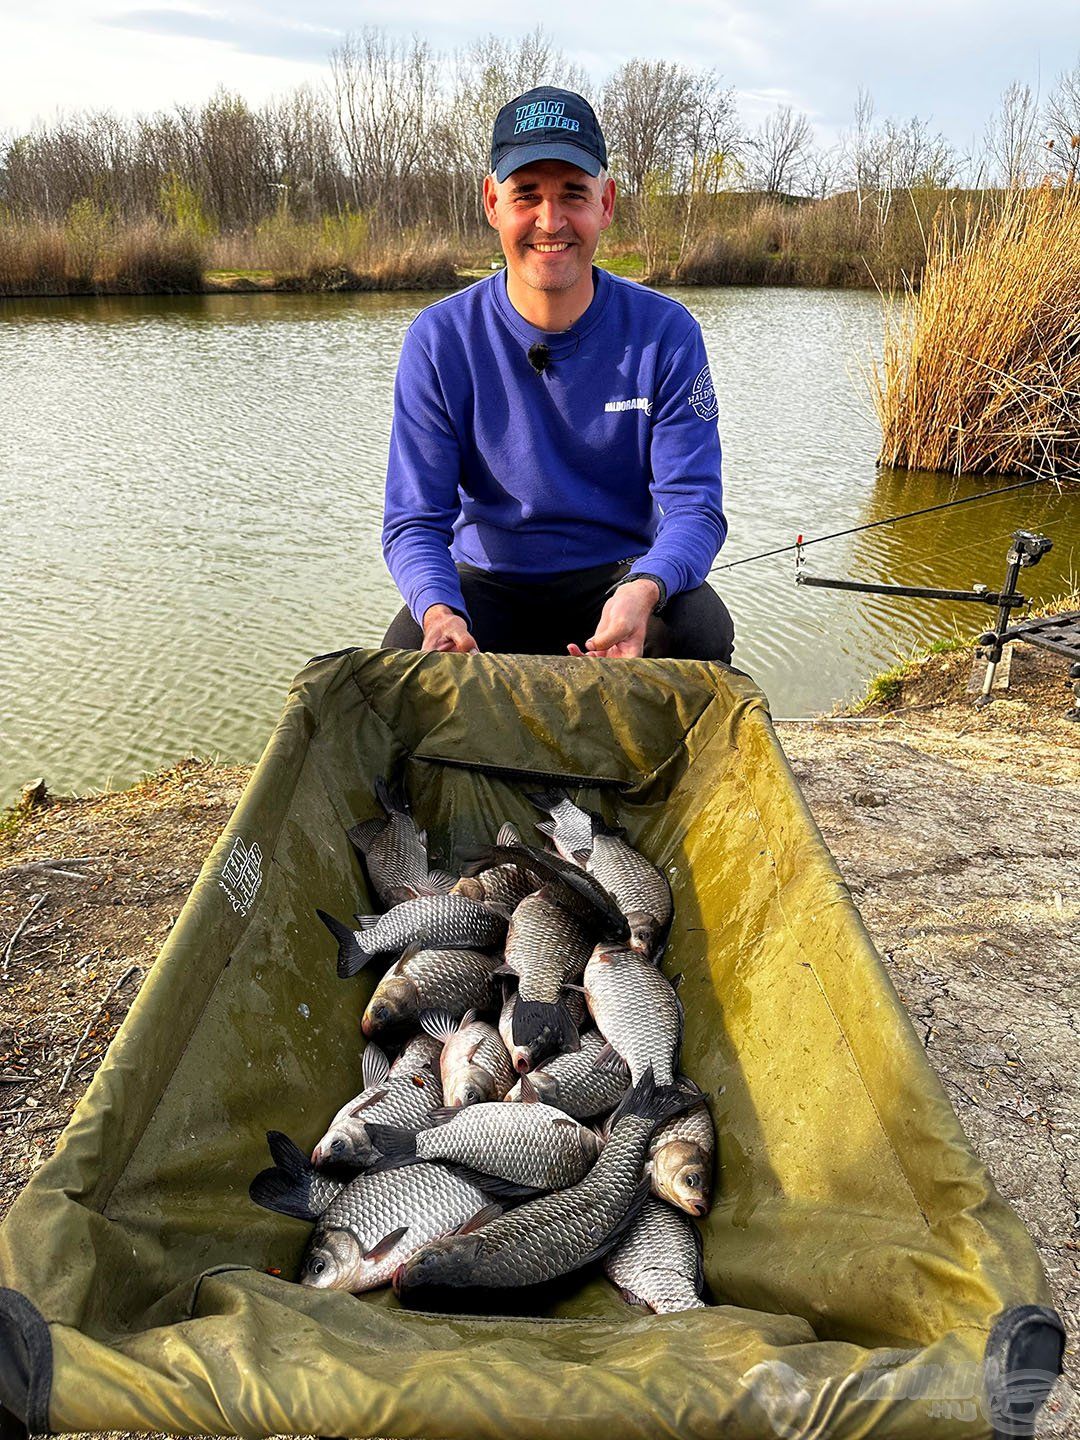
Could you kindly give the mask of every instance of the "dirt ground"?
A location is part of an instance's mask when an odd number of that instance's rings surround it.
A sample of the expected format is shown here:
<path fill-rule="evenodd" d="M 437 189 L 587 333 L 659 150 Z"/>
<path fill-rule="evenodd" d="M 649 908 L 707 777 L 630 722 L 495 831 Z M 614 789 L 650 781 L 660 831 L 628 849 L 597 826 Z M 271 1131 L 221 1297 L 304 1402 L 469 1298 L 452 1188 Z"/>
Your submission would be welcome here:
<path fill-rule="evenodd" d="M 1018 648 L 1009 690 L 980 713 L 964 694 L 970 654 L 941 655 L 923 664 L 886 711 L 777 727 L 806 796 L 973 1145 L 1034 1237 L 1069 1334 L 1065 1376 L 1040 1421 L 1040 1440 L 1080 1436 L 1080 1376 L 1075 1349 L 1080 1320 L 1080 1161 L 1077 1149 L 1080 1036 L 1080 877 L 1076 841 L 1080 796 L 1080 725 L 1064 720 L 1063 664 Z M 188 759 L 123 793 L 59 799 L 0 818 L 0 1218 L 54 1145 L 177 916 L 199 867 L 239 798 L 250 771 Z"/>

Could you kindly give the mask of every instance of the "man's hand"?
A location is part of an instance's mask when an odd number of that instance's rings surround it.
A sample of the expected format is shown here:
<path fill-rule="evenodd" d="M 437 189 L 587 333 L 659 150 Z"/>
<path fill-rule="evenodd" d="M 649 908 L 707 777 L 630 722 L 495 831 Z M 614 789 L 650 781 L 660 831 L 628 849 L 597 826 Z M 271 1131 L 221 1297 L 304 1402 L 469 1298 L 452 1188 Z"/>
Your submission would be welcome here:
<path fill-rule="evenodd" d="M 464 619 L 445 604 L 436 604 L 428 607 L 424 614 L 422 624 L 423 632 L 422 651 L 469 653 L 478 651 L 479 647 L 469 631 Z"/>
<path fill-rule="evenodd" d="M 587 654 L 595 657 L 618 658 L 642 655 L 648 621 L 660 598 L 660 589 L 652 579 L 643 578 L 619 586 L 605 604 L 594 636 L 587 641 L 584 652 L 575 643 L 568 646 L 569 654 L 577 656 Z"/>

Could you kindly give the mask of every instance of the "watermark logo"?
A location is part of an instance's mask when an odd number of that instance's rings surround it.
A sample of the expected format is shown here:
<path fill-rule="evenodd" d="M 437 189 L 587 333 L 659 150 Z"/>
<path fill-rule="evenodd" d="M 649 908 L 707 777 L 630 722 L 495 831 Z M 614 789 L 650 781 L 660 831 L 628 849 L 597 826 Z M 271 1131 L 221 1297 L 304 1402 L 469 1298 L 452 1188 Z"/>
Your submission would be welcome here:
<path fill-rule="evenodd" d="M 234 911 L 247 916 L 262 882 L 262 864 L 263 858 L 260 846 L 254 841 L 250 846 L 238 835 L 234 840 L 232 848 L 224 863 L 219 880 L 219 885 L 225 892 L 233 907 Z"/>
<path fill-rule="evenodd" d="M 717 419 L 718 413 L 718 404 L 708 364 L 702 368 L 695 380 L 688 399 L 689 403 L 695 412 L 702 420 L 709 421 Z"/>

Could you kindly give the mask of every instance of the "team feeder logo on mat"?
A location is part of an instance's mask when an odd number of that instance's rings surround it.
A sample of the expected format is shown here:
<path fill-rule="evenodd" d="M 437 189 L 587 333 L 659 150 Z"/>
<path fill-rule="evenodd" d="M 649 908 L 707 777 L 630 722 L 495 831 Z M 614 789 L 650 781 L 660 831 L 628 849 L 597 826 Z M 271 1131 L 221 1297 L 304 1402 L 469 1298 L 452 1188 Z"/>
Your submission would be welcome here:
<path fill-rule="evenodd" d="M 246 916 L 249 912 L 262 881 L 262 852 L 257 842 L 252 843 L 249 847 L 241 837 L 237 836 L 222 869 L 218 883 L 228 897 L 235 911 Z"/>

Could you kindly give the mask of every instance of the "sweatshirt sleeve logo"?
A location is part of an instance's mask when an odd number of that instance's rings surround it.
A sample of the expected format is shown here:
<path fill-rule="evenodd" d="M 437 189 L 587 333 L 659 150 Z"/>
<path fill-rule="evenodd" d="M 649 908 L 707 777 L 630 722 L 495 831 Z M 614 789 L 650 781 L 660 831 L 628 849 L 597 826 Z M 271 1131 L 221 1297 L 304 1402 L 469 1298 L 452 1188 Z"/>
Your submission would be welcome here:
<path fill-rule="evenodd" d="M 711 378 L 709 366 L 705 365 L 696 378 L 688 398 L 689 403 L 697 415 L 704 421 L 712 421 L 718 418 L 718 403 Z"/>

